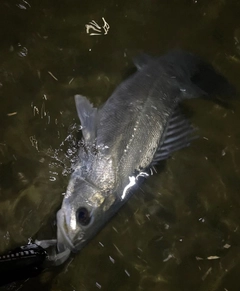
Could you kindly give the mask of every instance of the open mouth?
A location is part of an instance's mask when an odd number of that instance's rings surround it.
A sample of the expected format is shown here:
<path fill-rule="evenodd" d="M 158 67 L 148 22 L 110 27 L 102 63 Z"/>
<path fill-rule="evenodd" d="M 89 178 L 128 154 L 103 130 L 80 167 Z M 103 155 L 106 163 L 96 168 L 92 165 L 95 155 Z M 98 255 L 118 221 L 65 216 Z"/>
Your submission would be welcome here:
<path fill-rule="evenodd" d="M 64 227 L 66 224 L 64 216 L 61 210 L 60 209 L 57 213 L 57 248 L 60 253 L 66 251 L 64 250 L 69 249 L 73 252 L 76 252 L 76 249 L 68 236 Z"/>
<path fill-rule="evenodd" d="M 55 239 L 52 239 L 48 240 L 35 240 L 34 243 L 47 251 L 47 261 L 46 265 L 51 266 L 57 266 L 63 264 L 69 257 L 71 253 L 70 249 L 65 247 L 65 249 L 62 249 L 61 252 L 57 252 L 56 248 L 57 240 Z"/>

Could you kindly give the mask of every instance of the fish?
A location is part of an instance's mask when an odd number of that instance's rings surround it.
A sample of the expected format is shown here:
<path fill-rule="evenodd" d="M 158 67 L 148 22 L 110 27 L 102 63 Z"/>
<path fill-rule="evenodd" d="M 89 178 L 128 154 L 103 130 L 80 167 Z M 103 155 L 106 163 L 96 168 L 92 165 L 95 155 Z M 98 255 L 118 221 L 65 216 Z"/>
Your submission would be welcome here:
<path fill-rule="evenodd" d="M 136 69 L 134 73 L 120 84 L 105 103 L 99 108 L 95 108 L 86 97 L 79 95 L 75 96 L 76 109 L 81 123 L 82 131 L 82 145 L 79 150 L 78 159 L 71 175 L 67 189 L 60 209 L 57 213 L 57 246 L 59 253 L 67 252 L 66 256 L 62 261 L 68 258 L 70 252 L 76 253 L 82 249 L 104 226 L 118 211 L 133 194 L 137 186 L 149 176 L 153 166 L 168 158 L 176 151 L 189 146 L 194 135 L 194 128 L 186 117 L 181 112 L 179 105 L 183 100 L 201 97 L 209 99 L 211 95 L 218 96 L 231 93 L 231 87 L 227 80 L 208 63 L 192 53 L 180 50 L 176 50 L 159 57 L 155 57 L 143 54 L 133 59 Z"/>

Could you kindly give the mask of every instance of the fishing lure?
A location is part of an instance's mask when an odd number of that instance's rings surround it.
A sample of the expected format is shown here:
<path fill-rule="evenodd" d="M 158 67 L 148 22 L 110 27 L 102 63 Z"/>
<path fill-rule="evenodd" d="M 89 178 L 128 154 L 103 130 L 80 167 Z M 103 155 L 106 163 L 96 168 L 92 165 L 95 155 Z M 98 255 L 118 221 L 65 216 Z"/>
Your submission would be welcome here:
<path fill-rule="evenodd" d="M 4 254 L 0 255 L 0 286 L 2 286 L 16 281 L 23 280 L 39 275 L 43 270 L 52 266 L 56 266 L 62 264 L 62 256 L 65 256 L 67 254 L 58 254 L 56 248 L 57 241 L 53 239 L 54 240 L 44 240 L 40 241 L 36 240 L 35 241 L 29 240 L 28 244 L 21 246 L 9 251 Z M 70 253 L 69 249 L 66 251 Z"/>

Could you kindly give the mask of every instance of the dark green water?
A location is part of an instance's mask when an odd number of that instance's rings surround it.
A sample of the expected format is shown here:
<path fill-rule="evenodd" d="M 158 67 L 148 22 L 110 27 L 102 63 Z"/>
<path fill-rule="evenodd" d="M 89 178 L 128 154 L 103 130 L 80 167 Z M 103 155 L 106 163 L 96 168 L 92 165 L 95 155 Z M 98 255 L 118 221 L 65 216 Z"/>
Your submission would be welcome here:
<path fill-rule="evenodd" d="M 159 55 L 171 49 L 178 47 L 197 53 L 210 62 L 240 90 L 240 1 L 208 0 L 195 1 L 157 0 L 131 1 L 27 0 L 1 0 L 0 7 L 0 184 L 0 252 L 27 242 L 27 238 L 34 237 L 38 232 L 38 238 L 47 239 L 54 235 L 53 223 L 56 211 L 60 206 L 68 181 L 71 167 L 76 151 L 78 123 L 73 97 L 77 93 L 85 95 L 97 106 L 103 103 L 133 67 L 131 58 L 141 52 L 145 52 Z M 229 102 L 230 109 L 223 108 L 211 102 L 195 99 L 186 105 L 192 121 L 199 129 L 200 138 L 193 143 L 191 147 L 180 151 L 167 161 L 164 170 L 151 177 L 99 235 L 68 264 L 49 271 L 36 278 L 20 284 L 14 284 L 0 290 L 19 290 L 86 291 L 90 290 L 173 291 L 240 291 L 239 273 L 240 269 L 240 149 L 240 109 L 239 94 L 237 99 Z M 91 36 L 86 33 L 85 25 L 94 20 L 101 26 L 103 16 L 111 27 L 107 35 Z"/>

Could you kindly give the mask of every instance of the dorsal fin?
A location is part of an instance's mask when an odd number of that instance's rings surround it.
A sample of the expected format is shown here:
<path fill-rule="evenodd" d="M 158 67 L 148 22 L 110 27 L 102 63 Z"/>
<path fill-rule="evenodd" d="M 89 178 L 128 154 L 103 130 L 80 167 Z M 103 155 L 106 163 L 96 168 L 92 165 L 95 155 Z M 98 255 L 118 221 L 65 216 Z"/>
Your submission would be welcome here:
<path fill-rule="evenodd" d="M 94 108 L 87 98 L 81 95 L 75 95 L 75 102 L 78 115 L 79 118 L 81 123 L 82 128 L 82 132 L 85 142 L 90 143 L 94 142 L 94 141 L 96 137 L 96 130 L 97 122 L 98 112 L 97 108 Z"/>
<path fill-rule="evenodd" d="M 189 120 L 184 117 L 179 108 L 177 108 L 172 115 L 164 134 L 164 139 L 161 143 L 155 154 L 152 162 L 151 165 L 156 165 L 159 161 L 167 159 L 172 153 L 176 151 L 185 147 L 189 146 L 191 141 L 196 138 L 198 137 L 193 135 L 192 135 L 195 130 L 194 128 L 189 121 Z"/>
<path fill-rule="evenodd" d="M 133 62 L 137 68 L 139 70 L 140 70 L 145 67 L 145 66 L 149 64 L 149 62 L 153 61 L 154 59 L 155 58 L 147 54 L 143 53 L 142 53 L 137 56 L 133 58 Z"/>

